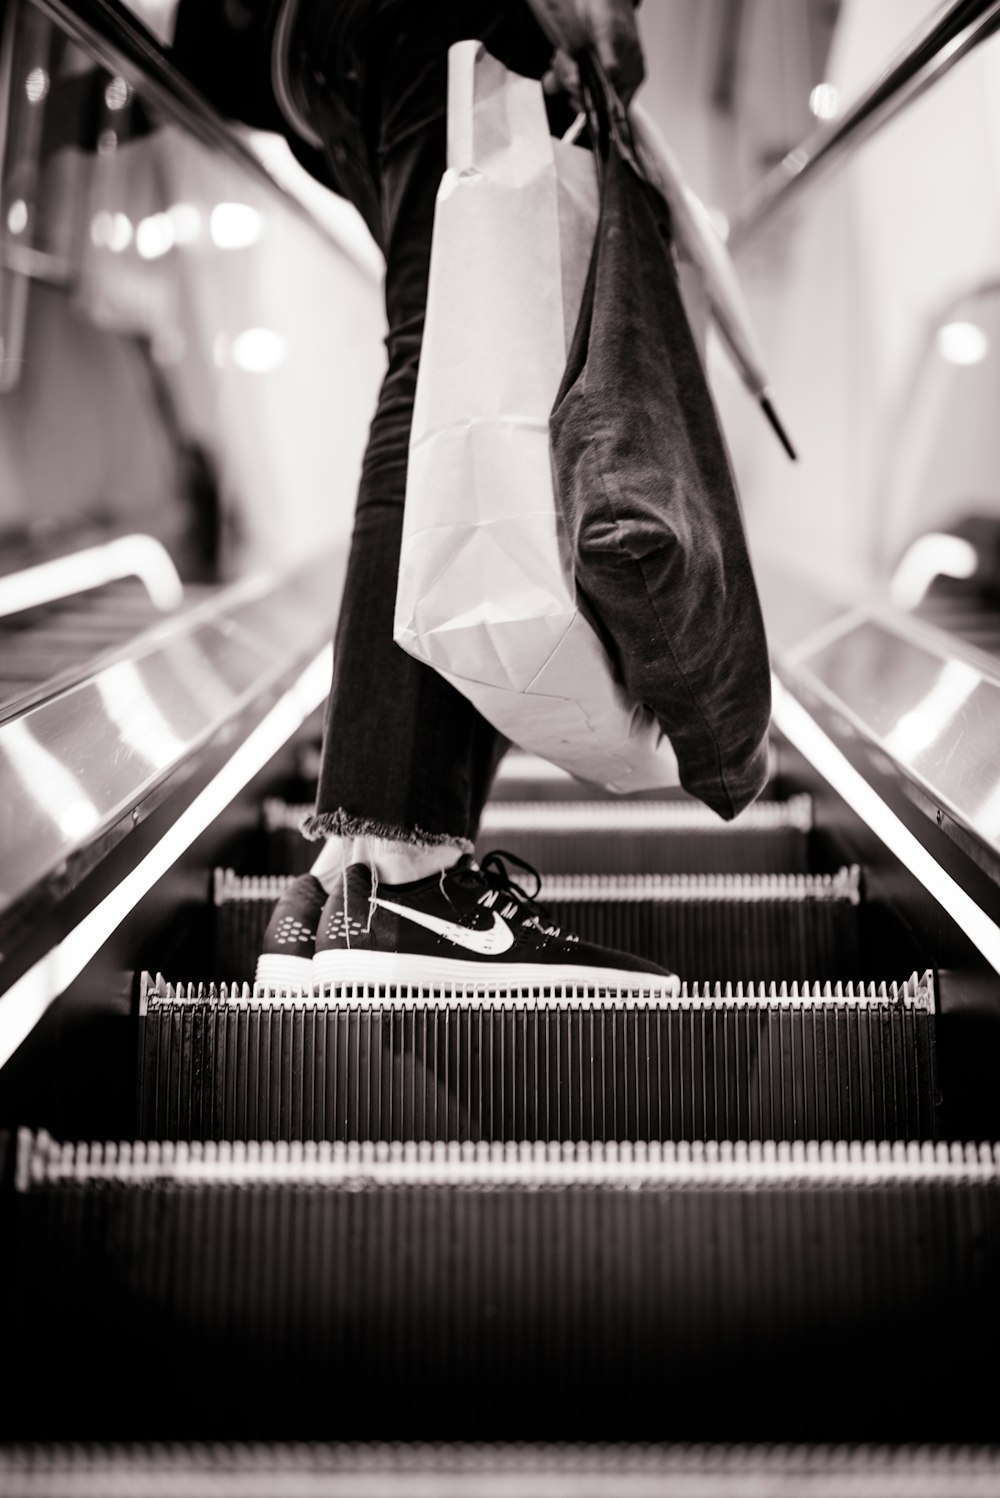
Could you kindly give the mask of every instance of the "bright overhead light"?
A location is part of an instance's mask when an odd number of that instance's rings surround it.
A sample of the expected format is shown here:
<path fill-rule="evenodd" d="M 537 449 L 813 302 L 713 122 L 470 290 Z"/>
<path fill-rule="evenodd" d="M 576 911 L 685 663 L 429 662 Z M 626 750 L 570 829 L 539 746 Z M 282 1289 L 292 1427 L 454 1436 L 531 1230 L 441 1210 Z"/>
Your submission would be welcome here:
<path fill-rule="evenodd" d="M 263 225 L 262 217 L 258 210 L 249 205 L 233 202 L 218 203 L 213 209 L 210 218 L 210 231 L 212 240 L 217 248 L 230 250 L 246 248 L 256 243 L 261 236 Z"/>
<path fill-rule="evenodd" d="M 30 70 L 25 79 L 25 93 L 30 103 L 35 104 L 42 102 L 49 92 L 50 80 L 46 69 L 40 66 L 36 66 Z"/>
<path fill-rule="evenodd" d="M 201 214 L 195 206 L 188 203 L 181 202 L 173 205 L 166 211 L 173 228 L 174 242 L 179 245 L 191 244 L 198 236 L 201 229 Z"/>
<path fill-rule="evenodd" d="M 962 366 L 973 365 L 983 362 L 989 354 L 989 340 L 984 330 L 973 322 L 957 321 L 940 326 L 937 336 L 937 347 L 942 358 L 953 364 Z"/>
<path fill-rule="evenodd" d="M 175 228 L 172 220 L 167 213 L 161 212 L 141 220 L 136 230 L 136 248 L 141 257 L 148 260 L 156 259 L 169 252 L 175 242 Z"/>
<path fill-rule="evenodd" d="M 287 352 L 286 340 L 278 333 L 266 328 L 250 328 L 238 335 L 232 342 L 231 354 L 233 365 L 248 373 L 261 374 L 272 372 L 284 363 Z"/>
<path fill-rule="evenodd" d="M 106 210 L 101 210 L 95 214 L 91 224 L 90 234 L 91 240 L 95 247 L 102 248 L 109 245 L 114 226 L 113 215 Z"/>
<path fill-rule="evenodd" d="M 133 226 L 127 215 L 122 212 L 117 212 L 112 217 L 111 227 L 107 243 L 109 249 L 115 253 L 123 253 L 133 241 Z"/>
<path fill-rule="evenodd" d="M 809 106 L 810 110 L 816 118 L 825 121 L 835 118 L 839 111 L 840 105 L 840 93 L 836 86 L 827 82 L 822 82 L 812 89 L 809 96 Z"/>
<path fill-rule="evenodd" d="M 7 213 L 7 223 L 9 231 L 14 235 L 22 234 L 28 223 L 28 209 L 24 200 L 19 198 L 12 203 Z"/>

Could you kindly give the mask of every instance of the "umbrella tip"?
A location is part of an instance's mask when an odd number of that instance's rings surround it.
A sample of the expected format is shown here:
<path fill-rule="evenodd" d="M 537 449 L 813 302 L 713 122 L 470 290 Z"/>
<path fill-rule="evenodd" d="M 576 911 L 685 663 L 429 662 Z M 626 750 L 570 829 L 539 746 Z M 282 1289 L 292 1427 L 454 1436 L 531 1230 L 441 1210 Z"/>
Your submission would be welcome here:
<path fill-rule="evenodd" d="M 798 460 L 797 453 L 790 440 L 769 396 L 765 394 L 760 397 L 760 405 L 765 415 L 790 459 L 794 462 Z"/>

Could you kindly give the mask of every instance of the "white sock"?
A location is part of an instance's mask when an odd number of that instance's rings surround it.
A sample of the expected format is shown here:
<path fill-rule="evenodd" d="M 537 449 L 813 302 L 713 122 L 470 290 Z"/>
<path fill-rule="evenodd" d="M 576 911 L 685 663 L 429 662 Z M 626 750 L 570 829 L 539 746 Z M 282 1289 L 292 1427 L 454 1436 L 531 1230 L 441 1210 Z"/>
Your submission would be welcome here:
<path fill-rule="evenodd" d="M 460 856 L 459 850 L 452 845 L 440 845 L 432 847 L 422 847 L 398 841 L 373 838 L 359 838 L 354 841 L 349 863 L 362 862 L 373 868 L 380 882 L 392 885 L 406 883 L 437 874 L 452 866 Z"/>
<path fill-rule="evenodd" d="M 345 865 L 352 861 L 351 856 L 353 840 L 331 835 L 323 844 L 310 872 L 329 894 L 340 883 Z"/>

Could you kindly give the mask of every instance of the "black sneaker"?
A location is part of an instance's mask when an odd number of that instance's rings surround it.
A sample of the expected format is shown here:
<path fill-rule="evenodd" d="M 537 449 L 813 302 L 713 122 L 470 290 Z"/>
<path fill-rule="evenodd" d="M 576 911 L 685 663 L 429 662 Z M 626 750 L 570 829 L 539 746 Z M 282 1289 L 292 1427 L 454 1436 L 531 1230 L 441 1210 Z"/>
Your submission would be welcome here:
<path fill-rule="evenodd" d="M 653 964 L 616 950 L 589 944 L 551 924 L 541 906 L 512 879 L 504 860 L 533 871 L 510 854 L 487 854 L 481 868 L 467 855 L 442 873 L 404 884 L 388 885 L 378 881 L 366 864 L 354 864 L 324 907 L 317 936 L 313 980 L 320 984 L 377 983 L 424 985 L 488 983 L 502 986 L 571 983 L 617 987 L 653 986 L 667 995 L 680 987 L 676 976 Z"/>
<path fill-rule="evenodd" d="M 256 983 L 271 986 L 311 987 L 314 981 L 312 962 L 316 943 L 316 935 L 327 894 L 322 884 L 309 873 L 296 878 L 276 904 L 264 933 L 262 949 L 256 968 Z"/>

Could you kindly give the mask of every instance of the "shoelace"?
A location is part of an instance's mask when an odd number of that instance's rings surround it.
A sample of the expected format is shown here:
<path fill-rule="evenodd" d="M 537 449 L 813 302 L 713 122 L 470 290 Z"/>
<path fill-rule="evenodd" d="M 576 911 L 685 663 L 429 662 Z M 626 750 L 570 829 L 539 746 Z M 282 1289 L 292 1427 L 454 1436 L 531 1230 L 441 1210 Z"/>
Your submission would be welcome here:
<path fill-rule="evenodd" d="M 511 899 L 528 913 L 522 924 L 536 926 L 544 935 L 556 938 L 563 936 L 562 928 L 554 923 L 551 914 L 537 900 L 542 884 L 541 876 L 535 868 L 519 857 L 501 849 L 496 849 L 484 854 L 479 867 L 479 875 L 494 893 Z M 510 866 L 514 866 L 532 877 L 535 883 L 534 891 L 530 895 L 513 877 Z M 566 933 L 564 939 L 577 940 L 575 936 Z"/>

